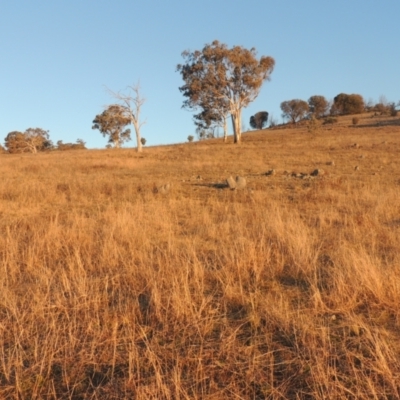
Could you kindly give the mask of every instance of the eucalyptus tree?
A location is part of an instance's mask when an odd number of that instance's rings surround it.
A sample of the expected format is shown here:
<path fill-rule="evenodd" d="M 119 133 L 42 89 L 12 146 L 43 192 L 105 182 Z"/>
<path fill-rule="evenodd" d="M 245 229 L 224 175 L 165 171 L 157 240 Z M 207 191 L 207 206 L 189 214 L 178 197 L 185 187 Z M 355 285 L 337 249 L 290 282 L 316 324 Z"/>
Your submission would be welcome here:
<path fill-rule="evenodd" d="M 255 115 L 250 117 L 250 125 L 253 129 L 257 129 L 260 130 L 265 128 L 267 124 L 269 114 L 265 111 L 260 111 L 262 112 L 257 112 Z"/>
<path fill-rule="evenodd" d="M 214 41 L 210 44 L 206 44 L 201 51 L 186 51 L 181 54 L 186 63 L 177 65 L 177 69 L 185 83 L 179 89 L 186 99 L 183 104 L 184 108 L 195 110 L 199 109 L 207 113 L 212 109 L 213 122 L 218 123 L 226 121 L 227 115 L 231 116 L 235 143 L 241 143 L 242 111 L 248 104 L 256 99 L 264 82 L 269 79 L 275 65 L 275 60 L 269 56 L 262 56 L 259 60 L 255 48 L 247 49 L 241 46 L 228 47 L 218 41 Z M 226 123 L 225 125 L 225 137 L 226 135 Z"/>
<path fill-rule="evenodd" d="M 97 115 L 93 121 L 92 129 L 98 129 L 104 137 L 108 136 L 108 143 L 113 145 L 115 148 L 119 148 L 123 142 L 131 140 L 131 133 L 130 129 L 124 129 L 131 123 L 131 119 L 127 110 L 124 106 L 117 104 L 113 104 L 108 106 L 102 113 Z"/>
<path fill-rule="evenodd" d="M 314 95 L 309 98 L 308 103 L 309 107 L 309 111 L 313 114 L 315 118 L 320 118 L 324 116 L 327 112 L 329 108 L 329 103 L 324 96 L 318 95 Z"/>
<path fill-rule="evenodd" d="M 350 94 L 340 93 L 334 98 L 332 107 L 330 111 L 332 115 L 340 115 L 359 114 L 365 111 L 365 105 L 364 100 L 362 96 L 358 94 Z"/>
<path fill-rule="evenodd" d="M 306 117 L 309 111 L 309 106 L 307 102 L 303 100 L 297 99 L 289 100 L 281 103 L 280 107 L 283 113 L 282 114 L 283 118 L 290 120 L 294 125 L 300 120 Z"/>
<path fill-rule="evenodd" d="M 5 146 L 9 153 L 21 153 L 26 152 L 35 153 L 49 149 L 53 148 L 53 145 L 49 138 L 49 132 L 41 128 L 28 128 L 23 132 L 17 131 L 13 131 L 8 134 L 5 139 Z"/>

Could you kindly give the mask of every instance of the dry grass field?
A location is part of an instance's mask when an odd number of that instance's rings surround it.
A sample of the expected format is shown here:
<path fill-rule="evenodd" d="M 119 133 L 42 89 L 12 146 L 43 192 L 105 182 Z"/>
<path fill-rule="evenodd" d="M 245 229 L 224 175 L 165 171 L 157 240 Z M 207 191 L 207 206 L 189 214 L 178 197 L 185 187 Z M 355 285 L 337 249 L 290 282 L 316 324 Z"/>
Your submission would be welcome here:
<path fill-rule="evenodd" d="M 0 155 L 0 399 L 400 399 L 400 119 L 392 118 L 381 121 L 364 114 L 358 126 L 351 126 L 351 116 L 312 135 L 305 127 L 244 133 L 242 145 L 224 144 L 221 139 L 145 149 L 141 155 L 133 149 L 56 152 L 33 155 Z M 243 190 L 229 190 L 222 185 L 229 176 L 245 176 L 248 186 Z M 167 194 L 154 189 L 168 182 L 172 186 Z M 326 172 L 314 177 L 305 176 L 317 168 Z"/>

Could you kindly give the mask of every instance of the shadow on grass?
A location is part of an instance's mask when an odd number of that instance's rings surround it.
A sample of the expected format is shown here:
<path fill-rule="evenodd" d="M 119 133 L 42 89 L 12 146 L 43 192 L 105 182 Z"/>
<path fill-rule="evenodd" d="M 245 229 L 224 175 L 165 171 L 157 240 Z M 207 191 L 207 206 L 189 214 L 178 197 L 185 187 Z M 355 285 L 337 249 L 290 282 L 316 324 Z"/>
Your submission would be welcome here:
<path fill-rule="evenodd" d="M 224 189 L 229 189 L 229 185 L 225 182 L 219 182 L 215 183 L 193 183 L 192 186 L 205 187 L 217 189 L 221 190 Z"/>

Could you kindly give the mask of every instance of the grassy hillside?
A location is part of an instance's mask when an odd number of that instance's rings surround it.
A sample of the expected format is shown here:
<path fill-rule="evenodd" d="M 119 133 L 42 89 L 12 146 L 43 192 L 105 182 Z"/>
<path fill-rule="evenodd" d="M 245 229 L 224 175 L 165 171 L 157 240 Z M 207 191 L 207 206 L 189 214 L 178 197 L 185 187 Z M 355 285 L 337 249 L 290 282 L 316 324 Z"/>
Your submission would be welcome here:
<path fill-rule="evenodd" d="M 0 155 L 0 399 L 324 399 L 400 398 L 400 119 L 381 120 L 364 115 L 356 127 L 351 126 L 351 116 L 312 135 L 305 127 L 245 133 L 240 146 L 215 140 L 146 149 L 141 155 L 130 149 L 64 152 L 33 155 Z M 245 176 L 248 188 L 234 192 L 222 186 L 228 176 Z M 166 193 L 156 189 L 168 182 L 172 188 Z M 324 170 L 314 177 L 307 176 L 316 169 Z"/>

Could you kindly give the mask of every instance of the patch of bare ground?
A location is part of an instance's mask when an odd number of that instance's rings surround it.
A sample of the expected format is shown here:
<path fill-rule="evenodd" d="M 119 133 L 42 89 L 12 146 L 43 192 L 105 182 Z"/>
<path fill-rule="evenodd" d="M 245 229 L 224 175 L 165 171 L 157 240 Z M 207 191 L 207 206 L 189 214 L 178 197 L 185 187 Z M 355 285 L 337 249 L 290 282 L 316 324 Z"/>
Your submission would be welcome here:
<path fill-rule="evenodd" d="M 355 128 L 346 119 L 311 136 L 305 127 L 245 133 L 241 146 L 216 140 L 146 149 L 142 155 L 130 149 L 54 153 L 39 155 L 0 155 L 0 399 L 118 399 L 125 398 L 148 399 L 371 399 L 395 399 L 400 397 L 400 158 L 400 127 L 394 123 L 371 127 L 366 115 Z M 243 176 L 248 184 L 241 190 L 226 189 L 227 177 Z"/>

